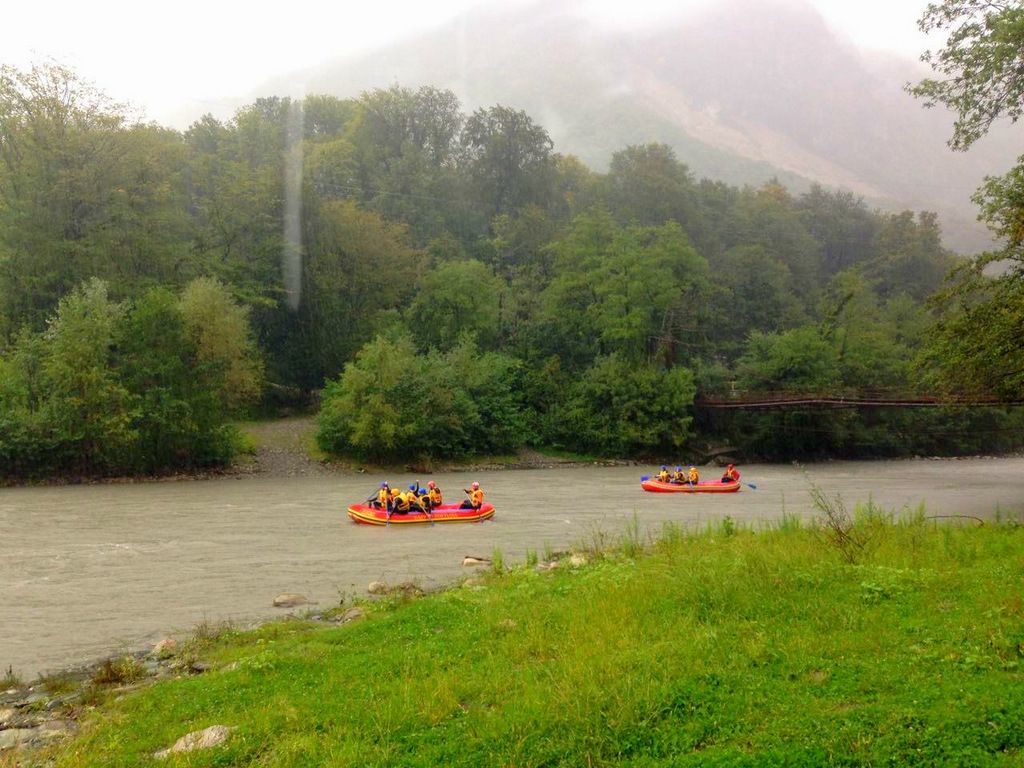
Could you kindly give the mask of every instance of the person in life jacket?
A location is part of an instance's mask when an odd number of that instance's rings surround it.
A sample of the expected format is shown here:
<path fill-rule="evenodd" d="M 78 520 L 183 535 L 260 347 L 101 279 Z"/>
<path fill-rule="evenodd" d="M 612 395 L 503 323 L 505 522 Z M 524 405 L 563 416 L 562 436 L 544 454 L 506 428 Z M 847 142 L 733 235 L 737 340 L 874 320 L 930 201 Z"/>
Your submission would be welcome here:
<path fill-rule="evenodd" d="M 406 514 L 412 511 L 411 502 L 415 497 L 414 493 L 397 490 L 392 497 L 393 512 L 397 514 Z"/>
<path fill-rule="evenodd" d="M 662 465 L 657 477 L 658 481 L 665 483 L 669 482 L 670 478 L 670 474 L 665 465 Z"/>
<path fill-rule="evenodd" d="M 675 483 L 686 483 L 688 480 L 687 474 L 683 470 L 681 466 L 676 466 L 674 474 L 673 472 L 672 481 Z"/>
<path fill-rule="evenodd" d="M 469 494 L 469 498 L 461 503 L 460 508 L 465 509 L 480 509 L 483 502 L 484 494 L 480 487 L 478 482 L 473 482 L 470 489 L 464 489 L 465 493 Z"/>
<path fill-rule="evenodd" d="M 429 480 L 427 486 L 427 492 L 426 497 L 431 508 L 435 508 L 439 506 L 443 503 L 442 497 L 442 493 L 440 489 L 433 480 Z"/>
<path fill-rule="evenodd" d="M 411 511 L 426 511 L 426 508 L 424 504 L 421 500 L 421 491 L 418 481 L 414 484 L 410 484 L 408 487 L 408 492 L 406 495 L 409 502 Z"/>
<path fill-rule="evenodd" d="M 687 480 L 691 485 L 695 485 L 699 483 L 699 472 L 695 466 L 690 466 L 688 472 L 687 476 Z"/>
<path fill-rule="evenodd" d="M 390 510 L 392 505 L 392 501 L 391 490 L 388 483 L 386 481 L 382 482 L 377 494 L 377 499 L 372 503 L 378 508 Z"/>
<path fill-rule="evenodd" d="M 735 468 L 733 464 L 729 464 L 723 473 L 721 480 L 722 483 L 727 483 L 738 482 L 741 474 Z"/>
<path fill-rule="evenodd" d="M 415 485 L 410 485 L 407 491 L 403 491 L 397 490 L 393 492 L 392 501 L 394 513 L 405 514 L 415 511 L 422 511 L 417 498 Z"/>

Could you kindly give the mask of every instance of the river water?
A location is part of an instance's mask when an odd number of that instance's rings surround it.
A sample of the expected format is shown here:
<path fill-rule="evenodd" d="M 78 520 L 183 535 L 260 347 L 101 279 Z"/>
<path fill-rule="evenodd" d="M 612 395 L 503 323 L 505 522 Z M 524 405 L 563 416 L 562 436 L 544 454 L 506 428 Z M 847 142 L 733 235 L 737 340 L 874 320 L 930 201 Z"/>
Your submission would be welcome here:
<path fill-rule="evenodd" d="M 204 621 L 254 621 L 284 614 L 270 603 L 281 592 L 299 592 L 326 609 L 343 595 L 364 594 L 369 581 L 416 581 L 425 586 L 451 581 L 471 569 L 461 567 L 464 555 L 490 557 L 497 547 L 508 562 L 522 561 L 529 549 L 541 553 L 623 534 L 635 516 L 644 531 L 656 532 L 667 521 L 700 526 L 729 515 L 736 521 L 772 521 L 784 513 L 812 515 L 808 489 L 812 481 L 831 494 L 840 494 L 849 507 L 870 497 L 890 510 L 925 503 L 927 514 L 994 516 L 997 508 L 1020 516 L 1024 511 L 1024 458 L 872 462 L 833 462 L 803 466 L 747 465 L 742 480 L 758 486 L 726 495 L 651 494 L 640 491 L 639 475 L 653 473 L 652 467 L 592 467 L 442 474 L 435 477 L 452 501 L 476 478 L 498 510 L 493 520 L 482 523 L 378 528 L 352 524 L 343 512 L 347 504 L 367 497 L 381 478 L 354 474 L 308 477 L 249 477 L 191 481 L 0 490 L 0 675 L 10 666 L 24 678 L 141 646 Z M 391 476 L 391 482 L 409 483 L 411 476 Z"/>

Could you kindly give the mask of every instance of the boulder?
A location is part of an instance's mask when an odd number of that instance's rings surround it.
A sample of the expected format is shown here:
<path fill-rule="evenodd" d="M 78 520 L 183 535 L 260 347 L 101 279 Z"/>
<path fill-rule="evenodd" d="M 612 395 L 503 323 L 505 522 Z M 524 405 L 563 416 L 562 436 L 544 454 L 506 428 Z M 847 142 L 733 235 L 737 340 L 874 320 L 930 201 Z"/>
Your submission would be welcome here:
<path fill-rule="evenodd" d="M 31 741 L 34 743 L 49 743 L 63 739 L 78 730 L 78 726 L 74 721 L 68 720 L 50 720 L 42 723 L 36 728 Z"/>
<path fill-rule="evenodd" d="M 487 566 L 491 565 L 491 560 L 484 558 L 466 555 L 462 562 L 462 566 Z"/>
<path fill-rule="evenodd" d="M 336 623 L 346 623 L 359 620 L 364 617 L 364 613 L 362 609 L 358 607 L 354 607 L 349 609 L 342 614 L 331 619 Z"/>
<path fill-rule="evenodd" d="M 151 655 L 158 657 L 168 656 L 178 645 L 177 641 L 173 638 L 164 638 L 154 645 L 151 651 Z"/>
<path fill-rule="evenodd" d="M 367 590 L 369 594 L 378 595 L 387 594 L 389 590 L 388 585 L 382 581 L 374 581 L 369 583 Z"/>
<path fill-rule="evenodd" d="M 24 729 L 17 728 L 0 731 L 0 751 L 10 749 L 20 745 L 29 743 L 36 734 L 36 729 Z"/>
<path fill-rule="evenodd" d="M 189 733 L 179 739 L 169 748 L 157 751 L 153 756 L 162 760 L 172 754 L 187 752 L 219 746 L 225 742 L 233 728 L 221 725 L 215 725 L 202 730 Z"/>
<path fill-rule="evenodd" d="M 303 595 L 295 593 L 283 593 L 274 598 L 273 603 L 273 607 L 293 607 L 308 604 L 308 599 Z"/>

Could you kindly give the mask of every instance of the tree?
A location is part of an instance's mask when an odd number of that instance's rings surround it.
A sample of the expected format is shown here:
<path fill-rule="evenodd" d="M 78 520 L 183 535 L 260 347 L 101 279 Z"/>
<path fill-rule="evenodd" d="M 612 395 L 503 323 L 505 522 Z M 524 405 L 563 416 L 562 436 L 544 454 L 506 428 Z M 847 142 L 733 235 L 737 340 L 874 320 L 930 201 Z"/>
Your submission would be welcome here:
<path fill-rule="evenodd" d="M 423 254 L 411 246 L 407 227 L 401 223 L 388 221 L 375 212 L 363 210 L 352 200 L 325 201 L 306 215 L 306 257 L 304 265 L 303 296 L 298 315 L 297 338 L 292 337 L 290 353 L 296 356 L 295 366 L 303 372 L 301 383 L 308 388 L 319 387 L 324 378 L 337 375 L 360 348 L 376 334 L 393 314 L 405 306 L 413 292 L 415 282 L 422 270 Z"/>
<path fill-rule="evenodd" d="M 125 110 L 66 68 L 51 64 L 22 71 L 0 66 L 0 302 L 9 325 L 0 331 L 5 336 L 25 321 L 40 329 L 61 296 L 92 276 L 104 279 L 119 292 L 179 279 L 186 266 L 189 232 L 184 181 L 187 157 L 179 133 L 157 127 L 132 125 Z"/>
<path fill-rule="evenodd" d="M 556 276 L 541 295 L 541 308 L 531 335 L 525 339 L 536 357 L 558 354 L 568 369 L 587 368 L 597 356 L 618 352 L 624 357 L 637 360 L 652 360 L 669 340 L 662 333 L 670 316 L 695 315 L 701 302 L 700 295 L 707 281 L 707 264 L 695 251 L 676 222 L 657 227 L 619 226 L 607 211 L 599 210 L 576 217 L 565 234 L 550 245 Z"/>
<path fill-rule="evenodd" d="M 613 354 L 596 360 L 569 389 L 566 400 L 549 413 L 546 437 L 552 442 L 567 449 L 600 455 L 621 456 L 677 451 L 690 436 L 691 415 L 690 410 L 695 392 L 693 377 L 689 370 L 678 366 L 667 372 L 647 364 L 638 364 L 622 356 Z"/>
<path fill-rule="evenodd" d="M 929 212 L 919 212 L 916 218 L 910 210 L 886 216 L 878 233 L 876 243 L 877 256 L 864 265 L 866 274 L 874 280 L 880 294 L 887 297 L 907 293 L 919 301 L 933 294 L 940 287 L 945 276 L 955 264 L 954 257 L 941 245 L 941 234 L 936 214 Z"/>
<path fill-rule="evenodd" d="M 965 150 L 986 133 L 997 119 L 1004 117 L 1015 123 L 1024 111 L 1024 44 L 1024 6 L 1012 0 L 945 0 L 937 3 L 929 3 L 918 24 L 922 32 L 948 30 L 947 42 L 939 52 L 926 51 L 921 57 L 942 79 L 927 78 L 907 88 L 913 95 L 924 100 L 925 106 L 944 105 L 956 113 L 953 135 L 949 143 L 954 150 Z"/>
<path fill-rule="evenodd" d="M 958 270 L 936 307 L 943 312 L 938 319 L 929 354 L 938 364 L 945 386 L 960 385 L 975 390 L 983 388 L 1014 399 L 1024 397 L 1024 345 L 1020 344 L 1024 329 L 1024 155 L 1010 172 L 1001 177 L 989 178 L 975 196 L 983 219 L 1003 242 L 1001 250 L 976 257 L 973 263 Z M 1016 123 L 1024 110 L 1024 7 L 1018 2 L 982 2 L 978 0 L 949 0 L 929 4 L 919 23 L 922 31 L 949 30 L 946 44 L 937 54 L 926 53 L 923 58 L 943 79 L 926 79 L 908 89 L 928 106 L 944 104 L 956 114 L 950 146 L 956 150 L 966 150 L 1001 117 Z M 1005 261 L 1002 276 L 986 277 L 983 268 L 994 261 Z M 977 348 L 967 349 L 968 340 Z"/>
<path fill-rule="evenodd" d="M 928 335 L 928 341 L 921 358 L 925 380 L 933 386 L 961 395 L 970 394 L 1016 400 L 1024 396 L 1024 353 L 1021 341 L 1024 336 L 1024 280 L 1018 275 L 1009 275 L 996 279 L 986 276 L 977 261 L 959 269 L 950 287 L 936 298 L 938 316 Z"/>
<path fill-rule="evenodd" d="M 523 367 L 518 360 L 496 353 L 480 353 L 471 339 L 463 338 L 451 351 L 442 354 L 435 350 L 417 355 L 410 337 L 404 334 L 379 335 L 365 345 L 339 378 L 327 384 L 318 418 L 317 440 L 322 449 L 333 454 L 355 456 L 378 461 L 394 461 L 412 457 L 439 458 L 511 452 L 522 446 L 528 437 L 522 392 Z"/>
<path fill-rule="evenodd" d="M 135 301 L 118 334 L 117 353 L 117 372 L 119 380 L 131 394 L 134 441 L 125 470 L 150 474 L 173 469 L 192 468 L 227 463 L 234 452 L 233 432 L 227 421 L 230 415 L 222 405 L 222 391 L 206 386 L 209 352 L 202 356 L 188 336 L 181 304 L 173 293 L 165 289 L 152 289 Z"/>
<path fill-rule="evenodd" d="M 408 224 L 413 241 L 420 246 L 449 228 L 460 229 L 465 226 L 478 232 L 487 219 L 469 222 L 457 175 L 458 160 L 461 154 L 460 133 L 465 119 L 457 97 L 450 91 L 424 86 L 415 91 L 397 86 L 365 92 L 358 101 L 358 111 L 346 135 L 354 147 L 361 204 L 370 210 Z M 355 197 L 355 190 L 336 191 L 338 197 Z"/>
<path fill-rule="evenodd" d="M 875 239 L 878 226 L 878 216 L 869 211 L 863 200 L 852 193 L 844 190 L 830 191 L 815 183 L 808 192 L 800 196 L 797 202 L 797 209 L 809 233 L 822 245 L 822 272 L 825 277 L 869 260 L 873 256 Z"/>
<path fill-rule="evenodd" d="M 460 337 L 467 333 L 473 335 L 482 347 L 491 348 L 496 344 L 499 331 L 500 313 L 505 285 L 486 265 L 474 260 L 448 262 L 423 275 L 417 283 L 415 296 L 408 309 L 409 323 L 422 347 L 433 347 L 443 350 L 451 349 Z"/>
<path fill-rule="evenodd" d="M 259 394 L 262 382 L 262 366 L 250 329 L 247 310 L 235 302 L 226 287 L 216 279 L 198 278 L 185 287 L 179 302 L 186 336 L 194 345 L 199 375 L 208 389 L 215 393 L 223 408 L 228 412 L 234 412 L 253 401 Z"/>
<path fill-rule="evenodd" d="M 701 227 L 694 180 L 687 166 L 678 161 L 672 148 L 666 145 L 654 143 L 631 146 L 614 154 L 605 180 L 607 189 L 606 198 L 609 207 L 621 222 L 645 225 L 658 225 L 675 220 L 690 236 Z"/>
<path fill-rule="evenodd" d="M 545 208 L 551 205 L 553 199 L 555 176 L 552 154 L 553 143 L 545 129 L 538 125 L 524 112 L 498 105 L 487 109 L 479 109 L 468 118 L 461 134 L 461 142 L 465 153 L 464 162 L 477 203 L 483 207 L 489 221 L 498 214 L 511 213 L 528 204 L 533 203 Z"/>
<path fill-rule="evenodd" d="M 831 392 L 840 381 L 835 348 L 824 338 L 817 327 L 805 326 L 779 334 L 767 334 L 759 332 L 752 334 L 746 351 L 740 359 L 737 366 L 738 384 L 741 389 L 753 391 L 784 390 L 801 393 Z"/>
<path fill-rule="evenodd" d="M 789 272 L 794 293 L 807 304 L 811 303 L 820 284 L 821 246 L 808 231 L 796 203 L 785 188 L 776 181 L 771 181 L 756 189 L 744 188 L 736 199 L 728 220 L 728 229 L 720 237 L 723 248 L 748 245 L 760 245 L 770 257 L 786 267 Z"/>
<path fill-rule="evenodd" d="M 122 321 L 125 308 L 109 299 L 105 282 L 93 279 L 63 298 L 46 331 L 42 359 L 42 376 L 46 419 L 65 448 L 72 469 L 89 474 L 104 474 L 115 470 L 121 465 L 134 438 L 131 428 L 130 396 L 116 376 L 111 362 L 118 324 Z"/>
<path fill-rule="evenodd" d="M 763 245 L 750 245 L 731 248 L 713 262 L 713 271 L 718 276 L 713 284 L 709 335 L 714 343 L 716 352 L 732 355 L 738 352 L 749 334 L 754 331 L 773 332 L 786 330 L 808 320 L 793 291 L 789 269 L 769 255 Z"/>

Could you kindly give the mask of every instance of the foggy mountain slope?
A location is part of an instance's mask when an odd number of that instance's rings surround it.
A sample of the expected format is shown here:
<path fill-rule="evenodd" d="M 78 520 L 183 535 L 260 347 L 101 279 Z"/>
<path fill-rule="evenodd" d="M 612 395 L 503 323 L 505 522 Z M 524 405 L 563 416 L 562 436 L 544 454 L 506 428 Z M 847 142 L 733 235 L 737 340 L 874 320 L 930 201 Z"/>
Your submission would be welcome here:
<path fill-rule="evenodd" d="M 596 169 L 605 169 L 612 153 L 630 144 L 658 141 L 669 143 L 696 174 L 735 183 L 760 183 L 774 175 L 795 190 L 805 190 L 811 181 L 851 190 L 882 207 L 938 210 L 950 245 L 967 251 L 984 247 L 987 239 L 969 197 L 985 176 L 1008 168 L 1020 150 L 1019 131 L 1000 131 L 968 153 L 952 153 L 945 144 L 951 130 L 951 117 L 940 110 L 927 110 L 901 90 L 904 83 L 925 74 L 922 65 L 883 54 L 865 54 L 834 33 L 811 6 L 785 0 L 732 0 L 685 20 L 641 32 L 614 34 L 580 18 L 569 1 L 470 12 L 445 26 L 366 55 L 343 58 L 270 84 L 264 92 L 295 95 L 318 92 L 350 97 L 374 87 L 434 85 L 455 91 L 467 111 L 497 103 L 525 110 L 551 133 L 557 151 L 574 154 Z"/>

